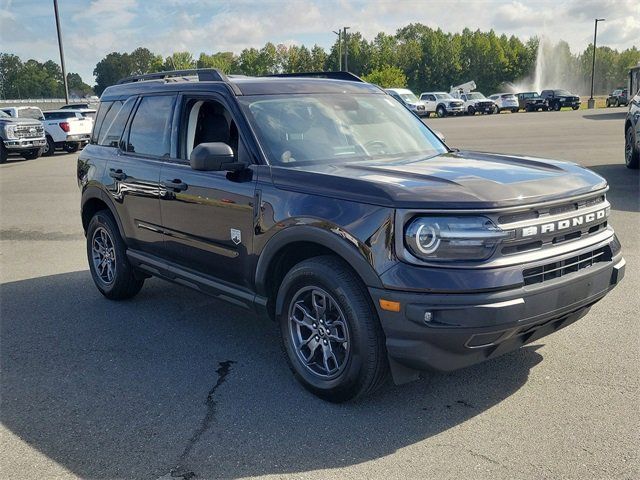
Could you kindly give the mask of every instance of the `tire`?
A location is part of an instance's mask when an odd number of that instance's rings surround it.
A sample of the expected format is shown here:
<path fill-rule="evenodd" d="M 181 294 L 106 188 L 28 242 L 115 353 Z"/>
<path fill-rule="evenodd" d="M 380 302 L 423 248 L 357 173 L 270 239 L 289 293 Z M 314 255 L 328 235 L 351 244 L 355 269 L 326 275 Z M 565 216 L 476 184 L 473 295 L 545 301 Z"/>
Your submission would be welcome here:
<path fill-rule="evenodd" d="M 515 114 L 516 112 L 517 114 L 519 110 L 518 108 L 515 108 L 511 109 L 511 112 Z"/>
<path fill-rule="evenodd" d="M 65 143 L 63 146 L 63 150 L 68 153 L 74 153 L 78 151 L 79 149 L 79 144 L 77 143 Z"/>
<path fill-rule="evenodd" d="M 574 111 L 579 109 L 581 107 L 577 106 L 572 106 L 572 110 L 574 110 Z"/>
<path fill-rule="evenodd" d="M 534 108 L 530 105 L 526 105 L 525 109 L 527 113 L 528 112 L 533 112 L 534 110 Z"/>
<path fill-rule="evenodd" d="M 469 106 L 467 110 L 468 114 L 474 116 L 476 112 L 476 110 L 473 106 Z"/>
<path fill-rule="evenodd" d="M 133 297 L 139 292 L 144 283 L 144 278 L 135 272 L 128 260 L 126 254 L 126 247 L 120 235 L 115 221 L 111 213 L 106 210 L 101 210 L 94 215 L 90 221 L 87 230 L 87 254 L 91 275 L 98 290 L 106 297 L 113 300 L 120 300 Z M 100 265 L 105 265 L 101 269 Z"/>
<path fill-rule="evenodd" d="M 305 388 L 324 400 L 339 403 L 368 395 L 381 386 L 387 378 L 389 369 L 387 361 L 384 335 L 368 292 L 358 277 L 343 260 L 333 256 L 319 256 L 300 262 L 287 273 L 278 291 L 278 303 L 283 302 L 282 312 L 278 318 L 283 347 L 288 363 L 296 378 Z M 308 345 L 314 345 L 313 351 Z"/>
<path fill-rule="evenodd" d="M 437 117 L 442 118 L 446 117 L 447 116 L 447 112 L 445 107 L 443 105 L 439 105 L 436 110 L 436 113 Z"/>
<path fill-rule="evenodd" d="M 27 160 L 32 160 L 37 158 L 40 157 L 41 153 L 42 153 L 41 149 L 37 149 L 33 150 L 30 150 L 26 152 L 22 153 L 23 158 Z"/>
<path fill-rule="evenodd" d="M 607 108 L 611 107 L 610 99 L 607 98 L 606 101 L 606 106 Z"/>
<path fill-rule="evenodd" d="M 53 156 L 55 152 L 55 143 L 51 137 L 47 136 L 46 138 L 47 142 L 45 146 L 43 147 L 42 152 L 42 156 Z"/>
<path fill-rule="evenodd" d="M 625 135 L 625 163 L 628 169 L 638 169 L 640 161 L 640 151 L 635 147 L 634 140 L 633 126 L 629 125 L 626 130 Z"/>
<path fill-rule="evenodd" d="M 549 107 L 554 111 L 560 111 L 561 107 L 559 102 L 555 102 Z"/>
<path fill-rule="evenodd" d="M 6 163 L 8 157 L 8 153 L 5 147 L 2 143 L 2 140 L 0 140 L 0 164 L 2 164 Z"/>

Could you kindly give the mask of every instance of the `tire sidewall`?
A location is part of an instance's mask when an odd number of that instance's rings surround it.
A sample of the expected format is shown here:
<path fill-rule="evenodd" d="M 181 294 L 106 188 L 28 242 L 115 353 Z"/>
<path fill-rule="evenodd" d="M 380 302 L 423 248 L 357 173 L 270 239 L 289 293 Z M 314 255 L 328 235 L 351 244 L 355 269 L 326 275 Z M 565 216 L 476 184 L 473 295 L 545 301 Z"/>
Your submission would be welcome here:
<path fill-rule="evenodd" d="M 55 151 L 55 144 L 50 136 L 46 137 L 47 144 L 42 150 L 42 156 L 50 156 L 54 155 Z"/>
<path fill-rule="evenodd" d="M 366 324 L 358 319 L 357 307 L 351 302 L 350 298 L 352 288 L 331 276 L 331 272 L 322 268 L 310 268 L 302 263 L 288 273 L 281 286 L 281 290 L 284 294 L 283 308 L 278 320 L 284 349 L 290 366 L 295 375 L 307 389 L 322 397 L 328 396 L 335 397 L 354 388 L 360 379 L 367 346 L 367 339 Z M 340 306 L 349 330 L 350 354 L 347 365 L 339 376 L 327 380 L 320 378 L 309 371 L 300 361 L 294 349 L 289 332 L 289 311 L 293 297 L 301 288 L 312 285 L 321 288 L 331 295 Z M 326 398 L 331 400 L 336 398 Z"/>

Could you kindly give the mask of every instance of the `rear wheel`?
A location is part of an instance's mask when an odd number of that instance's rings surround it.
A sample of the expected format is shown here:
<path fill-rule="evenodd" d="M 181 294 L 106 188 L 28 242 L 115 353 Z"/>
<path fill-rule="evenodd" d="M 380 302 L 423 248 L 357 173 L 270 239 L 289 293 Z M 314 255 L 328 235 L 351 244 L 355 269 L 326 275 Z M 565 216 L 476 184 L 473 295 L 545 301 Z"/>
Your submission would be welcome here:
<path fill-rule="evenodd" d="M 107 210 L 103 210 L 96 213 L 92 218 L 87 229 L 87 252 L 91 274 L 98 290 L 107 298 L 117 300 L 130 298 L 137 294 L 143 286 L 144 280 L 134 269 L 129 262 L 126 255 L 126 247 L 120 235 L 115 220 Z"/>
<path fill-rule="evenodd" d="M 635 145 L 633 128 L 630 124 L 627 128 L 625 136 L 625 163 L 627 168 L 634 169 L 638 169 L 639 167 L 640 153 Z"/>
<path fill-rule="evenodd" d="M 42 150 L 42 156 L 50 156 L 54 155 L 55 149 L 55 143 L 51 137 L 47 135 L 46 139 L 46 143 Z"/>
<path fill-rule="evenodd" d="M 441 118 L 446 117 L 447 113 L 445 108 L 443 105 L 439 105 L 436 110 L 436 113 L 437 117 Z"/>
<path fill-rule="evenodd" d="M 286 357 L 297 380 L 307 389 L 323 399 L 334 402 L 342 402 L 369 394 L 379 387 L 386 379 L 388 370 L 384 337 L 376 312 L 366 289 L 354 272 L 341 260 L 332 256 L 322 256 L 303 261 L 292 268 L 285 277 L 279 289 L 278 298 L 284 301 L 279 321 Z"/>
<path fill-rule="evenodd" d="M 65 143 L 63 147 L 63 150 L 68 153 L 74 153 L 78 151 L 79 149 L 79 144 L 77 143 Z"/>

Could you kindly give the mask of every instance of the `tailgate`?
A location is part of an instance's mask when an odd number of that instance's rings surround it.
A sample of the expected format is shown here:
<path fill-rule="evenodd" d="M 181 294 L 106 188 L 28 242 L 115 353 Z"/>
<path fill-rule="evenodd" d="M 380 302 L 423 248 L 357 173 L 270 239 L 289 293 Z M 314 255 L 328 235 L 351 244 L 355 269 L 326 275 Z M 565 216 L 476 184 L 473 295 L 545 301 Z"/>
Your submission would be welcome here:
<path fill-rule="evenodd" d="M 71 118 L 66 121 L 69 123 L 69 130 L 68 134 L 71 135 L 90 134 L 92 129 L 93 123 L 92 119 L 86 118 L 81 119 L 79 118 Z"/>

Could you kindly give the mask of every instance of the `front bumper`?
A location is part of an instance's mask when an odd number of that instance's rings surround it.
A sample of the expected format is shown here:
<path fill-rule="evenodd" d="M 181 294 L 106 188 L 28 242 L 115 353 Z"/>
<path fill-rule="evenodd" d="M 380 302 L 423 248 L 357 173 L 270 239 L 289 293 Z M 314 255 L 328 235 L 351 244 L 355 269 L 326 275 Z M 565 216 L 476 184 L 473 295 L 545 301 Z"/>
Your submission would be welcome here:
<path fill-rule="evenodd" d="M 392 362 L 413 370 L 432 370 L 449 371 L 475 364 L 511 351 L 569 325 L 586 314 L 590 307 L 606 295 L 625 275 L 625 261 L 619 252 L 610 261 L 595 264 L 590 267 L 568 275 L 541 283 L 496 292 L 464 293 L 419 293 L 373 288 L 369 289 L 385 333 L 388 354 Z M 380 308 L 380 299 L 400 302 L 400 312 L 391 312 Z"/>
<path fill-rule="evenodd" d="M 6 149 L 12 151 L 25 150 L 29 149 L 40 148 L 47 144 L 45 138 L 37 139 L 39 138 L 31 138 L 29 139 L 16 139 L 4 140 L 3 143 Z"/>

